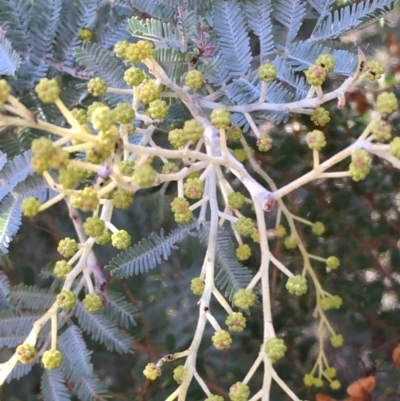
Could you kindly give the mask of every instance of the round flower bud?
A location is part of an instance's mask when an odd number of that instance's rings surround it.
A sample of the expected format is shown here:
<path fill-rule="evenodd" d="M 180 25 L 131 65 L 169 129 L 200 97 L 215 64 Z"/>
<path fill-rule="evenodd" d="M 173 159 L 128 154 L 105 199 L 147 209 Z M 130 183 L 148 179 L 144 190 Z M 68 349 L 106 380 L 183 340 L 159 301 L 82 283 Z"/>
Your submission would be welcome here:
<path fill-rule="evenodd" d="M 365 75 L 370 81 L 374 81 L 380 79 L 382 75 L 385 71 L 382 65 L 379 61 L 375 60 L 371 60 L 366 63 L 366 73 Z"/>
<path fill-rule="evenodd" d="M 72 266 L 70 264 L 63 260 L 59 261 L 57 261 L 54 268 L 54 274 L 60 279 L 65 279 L 66 275 L 72 270 Z"/>
<path fill-rule="evenodd" d="M 336 390 L 340 389 L 341 385 L 341 383 L 337 380 L 333 380 L 330 384 L 331 389 Z"/>
<path fill-rule="evenodd" d="M 330 341 L 333 347 L 338 348 L 342 346 L 344 342 L 344 339 L 342 335 L 340 334 L 335 334 L 337 335 L 333 335 L 330 339 Z"/>
<path fill-rule="evenodd" d="M 35 92 L 36 92 L 40 100 L 44 103 L 52 103 L 56 101 L 59 97 L 60 91 L 61 91 L 56 79 L 54 79 L 42 78 L 36 86 L 35 88 Z"/>
<path fill-rule="evenodd" d="M 88 217 L 83 225 L 84 230 L 86 234 L 90 237 L 97 237 L 103 234 L 103 233 L 105 229 L 105 223 L 102 219 L 97 216 L 92 216 L 94 217 Z"/>
<path fill-rule="evenodd" d="M 144 81 L 145 77 L 145 76 L 144 72 L 140 69 L 136 67 L 131 67 L 125 71 L 124 75 L 124 79 L 127 84 L 133 87 L 138 86 Z"/>
<path fill-rule="evenodd" d="M 162 174 L 174 174 L 179 172 L 180 170 L 179 166 L 176 163 L 170 162 L 164 164 L 162 170 Z"/>
<path fill-rule="evenodd" d="M 131 43 L 126 40 L 121 40 L 123 41 L 118 41 L 114 46 L 113 50 L 116 56 L 117 57 L 123 59 L 125 58 L 125 53 L 127 48 L 130 44 Z"/>
<path fill-rule="evenodd" d="M 324 126 L 328 123 L 329 123 L 330 119 L 329 111 L 324 108 L 320 106 L 314 109 L 311 115 L 311 121 L 313 121 L 315 125 L 323 127 Z"/>
<path fill-rule="evenodd" d="M 111 239 L 112 245 L 118 249 L 121 250 L 127 249 L 131 244 L 131 237 L 126 230 L 120 230 L 115 233 L 112 234 Z"/>
<path fill-rule="evenodd" d="M 229 140 L 234 140 L 236 141 L 241 139 L 243 135 L 241 128 L 235 125 L 231 125 L 226 128 L 226 135 Z"/>
<path fill-rule="evenodd" d="M 144 40 L 140 40 L 136 43 L 130 44 L 125 51 L 125 58 L 129 61 L 137 63 L 143 61 L 144 59 L 152 57 L 154 50 L 154 46 L 151 42 Z"/>
<path fill-rule="evenodd" d="M 121 188 L 117 188 L 114 192 L 112 196 L 114 206 L 116 209 L 125 210 L 133 203 L 133 196 L 127 189 Z"/>
<path fill-rule="evenodd" d="M 39 213 L 39 209 L 41 205 L 40 201 L 36 198 L 34 197 L 31 197 L 24 199 L 21 204 L 21 209 L 25 217 L 34 217 Z"/>
<path fill-rule="evenodd" d="M 173 201 L 171 203 L 171 208 L 172 212 L 179 214 L 184 214 L 188 212 L 189 211 L 189 207 L 190 205 L 186 198 L 175 197 Z"/>
<path fill-rule="evenodd" d="M 151 101 L 147 110 L 148 115 L 154 119 L 161 121 L 167 116 L 169 111 L 169 107 L 166 102 L 166 101 L 159 99 L 158 99 Z"/>
<path fill-rule="evenodd" d="M 285 227 L 281 225 L 279 225 L 276 230 L 276 236 L 279 238 L 284 238 L 282 237 L 286 236 L 287 232 Z"/>
<path fill-rule="evenodd" d="M 159 86 L 155 86 L 155 80 L 150 80 L 144 84 L 141 89 L 139 95 L 139 100 L 144 103 L 147 104 L 159 98 L 162 92 L 162 85 Z"/>
<path fill-rule="evenodd" d="M 108 131 L 115 122 L 115 120 L 114 113 L 106 106 L 102 106 L 104 107 L 99 107 L 95 109 L 91 115 L 91 121 L 94 129 L 98 131 Z"/>
<path fill-rule="evenodd" d="M 77 298 L 76 300 L 76 296 L 73 291 L 67 290 L 63 290 L 56 296 L 57 303 L 60 308 L 65 310 L 69 310 L 73 308 L 76 304 Z"/>
<path fill-rule="evenodd" d="M 391 126 L 386 122 L 384 121 L 380 121 L 376 123 L 372 129 L 372 132 L 374 136 L 374 140 L 381 142 L 383 142 L 390 139 L 391 137 Z"/>
<path fill-rule="evenodd" d="M 331 256 L 326 259 L 326 266 L 332 270 L 333 270 L 337 269 L 340 265 L 340 262 L 338 258 L 334 256 Z"/>
<path fill-rule="evenodd" d="M 320 378 L 314 378 L 313 381 L 313 385 L 318 388 L 323 387 L 323 380 Z"/>
<path fill-rule="evenodd" d="M 111 234 L 109 231 L 105 230 L 103 234 L 100 236 L 96 237 L 95 242 L 99 245 L 104 245 L 111 241 Z"/>
<path fill-rule="evenodd" d="M 185 196 L 189 199 L 199 199 L 203 196 L 204 190 L 204 182 L 202 181 L 198 178 L 188 178 L 184 184 L 184 192 Z"/>
<path fill-rule="evenodd" d="M 102 299 L 100 295 L 95 293 L 90 293 L 92 294 L 87 294 L 82 302 L 83 305 L 86 310 L 91 313 L 97 312 L 103 305 Z"/>
<path fill-rule="evenodd" d="M 379 94 L 376 101 L 376 106 L 379 112 L 383 114 L 390 114 L 394 111 L 398 109 L 398 102 L 396 96 L 392 93 L 384 92 L 380 94 Z"/>
<path fill-rule="evenodd" d="M 321 222 L 315 222 L 312 227 L 312 232 L 315 234 L 319 236 L 323 234 L 325 231 L 325 227 L 323 223 Z"/>
<path fill-rule="evenodd" d="M 79 180 L 79 173 L 76 169 L 72 168 L 68 168 L 61 171 L 60 171 L 58 179 L 59 179 L 59 183 L 66 189 L 74 189 L 76 186 Z"/>
<path fill-rule="evenodd" d="M 297 276 L 291 277 L 289 278 L 286 284 L 286 288 L 290 294 L 296 295 L 299 296 L 303 295 L 307 293 L 308 287 L 306 278 L 300 275 L 295 275 Z"/>
<path fill-rule="evenodd" d="M 277 71 L 276 67 L 269 63 L 260 66 L 258 70 L 258 75 L 261 81 L 266 82 L 271 82 L 275 80 L 277 75 Z"/>
<path fill-rule="evenodd" d="M 397 158 L 400 159 L 400 137 L 395 137 L 392 141 L 389 146 L 391 154 Z"/>
<path fill-rule="evenodd" d="M 364 165 L 360 166 L 352 162 L 349 166 L 349 175 L 353 180 L 357 182 L 365 179 L 368 175 L 370 171 L 370 169 L 368 165 Z"/>
<path fill-rule="evenodd" d="M 184 133 L 182 129 L 174 129 L 169 132 L 168 136 L 168 140 L 175 149 L 178 149 L 184 146 L 188 140 L 186 133 Z"/>
<path fill-rule="evenodd" d="M 235 332 L 242 332 L 246 326 L 246 319 L 241 312 L 232 312 L 228 317 L 225 322 L 225 323 L 228 327 L 230 331 Z"/>
<path fill-rule="evenodd" d="M 27 364 L 31 363 L 35 360 L 37 353 L 37 351 L 35 347 L 29 344 L 22 344 L 17 347 L 16 352 L 18 359 L 18 361 L 22 363 L 23 364 Z"/>
<path fill-rule="evenodd" d="M 71 257 L 77 252 L 79 247 L 78 246 L 77 242 L 73 239 L 67 237 L 59 241 L 57 250 L 60 254 L 62 257 L 67 258 Z"/>
<path fill-rule="evenodd" d="M 114 115 L 114 120 L 122 124 L 127 124 L 132 122 L 132 121 L 135 117 L 135 111 L 132 106 L 132 105 L 128 103 L 124 103 L 120 102 L 116 106 L 112 111 Z"/>
<path fill-rule="evenodd" d="M 306 387 L 310 387 L 313 386 L 314 382 L 314 378 L 312 374 L 305 374 L 304 379 L 303 377 L 303 381 Z"/>
<path fill-rule="evenodd" d="M 323 310 L 336 309 L 340 308 L 342 304 L 342 298 L 339 296 L 335 295 L 333 296 L 326 297 L 322 299 L 321 300 L 320 305 Z"/>
<path fill-rule="evenodd" d="M 212 336 L 212 340 L 213 344 L 217 350 L 222 350 L 229 349 L 232 343 L 232 339 L 230 335 L 227 331 L 223 330 L 218 330 L 220 331 L 216 331 L 214 335 Z"/>
<path fill-rule="evenodd" d="M 92 41 L 93 37 L 93 31 L 90 29 L 86 27 L 85 27 L 81 29 L 78 34 L 78 37 L 81 41 L 88 42 Z"/>
<path fill-rule="evenodd" d="M 231 401 L 247 401 L 249 398 L 250 394 L 250 390 L 249 386 L 241 382 L 236 382 L 235 384 L 230 387 L 229 394 Z"/>
<path fill-rule="evenodd" d="M 256 300 L 256 296 L 252 290 L 239 289 L 235 294 L 233 300 L 233 304 L 237 307 L 243 309 L 248 309 L 249 307 L 253 306 Z"/>
<path fill-rule="evenodd" d="M 266 353 L 271 361 L 273 363 L 277 362 L 279 359 L 283 358 L 287 349 L 287 348 L 282 339 L 274 338 L 269 338 L 264 345 L 264 349 Z"/>
<path fill-rule="evenodd" d="M 206 401 L 224 401 L 224 398 L 221 396 L 212 394 L 208 396 L 205 400 Z"/>
<path fill-rule="evenodd" d="M 306 79 L 309 85 L 316 86 L 321 86 L 324 82 L 326 78 L 327 74 L 327 70 L 326 69 L 316 65 L 311 65 L 305 73 Z"/>
<path fill-rule="evenodd" d="M 72 114 L 79 123 L 79 124 L 84 125 L 87 123 L 87 119 L 86 112 L 84 109 L 78 108 L 73 108 L 71 111 Z"/>
<path fill-rule="evenodd" d="M 330 54 L 320 54 L 316 60 L 315 64 L 320 67 L 321 67 L 328 73 L 332 72 L 333 71 L 336 64 L 336 63 L 332 55 Z"/>
<path fill-rule="evenodd" d="M 186 74 L 185 81 L 186 86 L 187 86 L 191 89 L 195 89 L 195 90 L 200 88 L 204 82 L 204 77 L 202 73 L 200 71 L 196 70 L 191 70 Z"/>
<path fill-rule="evenodd" d="M 204 279 L 203 281 L 200 277 L 196 277 L 191 280 L 191 290 L 195 296 L 196 295 L 200 296 L 203 294 L 205 286 Z"/>
<path fill-rule="evenodd" d="M 52 349 L 50 350 L 45 351 L 42 357 L 42 362 L 44 366 L 44 368 L 48 370 L 52 370 L 56 369 L 60 367 L 63 361 L 63 357 L 60 351 Z"/>
<path fill-rule="evenodd" d="M 182 129 L 184 137 L 188 140 L 191 140 L 192 142 L 196 142 L 202 138 L 203 137 L 204 129 L 203 125 L 198 121 L 196 119 L 193 119 L 185 121 L 183 129 Z"/>
<path fill-rule="evenodd" d="M 360 167 L 369 165 L 371 161 L 371 157 L 369 153 L 365 150 L 363 149 L 359 149 L 352 152 L 351 157 L 352 162 L 355 166 Z"/>
<path fill-rule="evenodd" d="M 93 211 L 97 208 L 99 204 L 99 200 L 97 196 L 97 192 L 94 188 L 86 187 L 76 195 L 71 196 L 70 200 L 73 207 L 78 208 L 85 212 Z"/>
<path fill-rule="evenodd" d="M 235 228 L 238 233 L 243 236 L 251 236 L 254 230 L 255 226 L 254 222 L 251 218 L 247 218 L 243 216 L 235 223 Z"/>
<path fill-rule="evenodd" d="M 245 201 L 245 199 L 244 195 L 239 192 L 234 192 L 230 194 L 229 194 L 227 198 L 229 206 L 235 209 L 239 209 L 240 208 L 244 205 Z"/>
<path fill-rule="evenodd" d="M 173 372 L 173 379 L 179 384 L 181 384 L 184 378 L 185 374 L 185 368 L 183 365 L 179 365 L 181 366 L 176 367 Z"/>
<path fill-rule="evenodd" d="M 161 370 L 153 363 L 148 363 L 143 371 L 144 376 L 148 379 L 150 380 L 154 380 L 158 377 L 161 376 Z"/>
<path fill-rule="evenodd" d="M 88 87 L 88 92 L 94 96 L 102 96 L 107 90 L 107 86 L 106 81 L 98 77 L 92 79 L 88 82 L 87 89 Z"/>
<path fill-rule="evenodd" d="M 246 160 L 247 160 L 247 155 L 244 149 L 242 148 L 237 148 L 239 149 L 234 149 L 232 153 L 233 153 L 233 155 L 236 159 L 237 160 L 242 163 Z"/>
<path fill-rule="evenodd" d="M 323 373 L 325 374 L 325 376 L 331 379 L 335 378 L 337 374 L 337 372 L 335 368 L 333 367 L 329 367 L 325 369 Z"/>
<path fill-rule="evenodd" d="M 318 130 L 313 130 L 306 135 L 306 141 L 309 148 L 315 150 L 319 151 L 324 147 L 326 146 L 326 142 L 324 133 L 322 131 Z"/>
<path fill-rule="evenodd" d="M 217 129 L 226 128 L 230 125 L 230 112 L 226 110 L 221 108 L 222 109 L 214 109 L 211 114 L 210 118 L 212 123 Z"/>
<path fill-rule="evenodd" d="M 3 105 L 3 103 L 7 101 L 10 93 L 11 92 L 11 88 L 7 81 L 4 79 L 0 79 L 0 109 Z"/>
<path fill-rule="evenodd" d="M 241 244 L 243 245 L 239 245 L 236 250 L 236 256 L 238 259 L 239 260 L 244 261 L 250 258 L 251 254 L 251 250 L 250 246 L 246 244 Z"/>
<path fill-rule="evenodd" d="M 272 138 L 269 135 L 265 134 L 261 134 L 259 138 L 257 139 L 256 144 L 258 148 L 258 150 L 262 152 L 266 152 L 272 148 L 273 142 Z"/>
<path fill-rule="evenodd" d="M 284 240 L 284 245 L 288 250 L 292 250 L 298 247 L 298 243 L 297 239 L 291 236 L 287 236 Z"/>
<path fill-rule="evenodd" d="M 144 188 L 151 187 L 154 183 L 155 180 L 157 176 L 157 173 L 151 165 L 147 164 L 140 165 L 142 166 L 137 167 L 132 176 L 132 180 L 138 185 L 142 188 Z"/>
<path fill-rule="evenodd" d="M 179 214 L 175 213 L 174 216 L 175 221 L 180 224 L 183 224 L 191 222 L 193 218 L 193 214 L 191 210 L 187 211 L 189 212 L 183 214 Z"/>

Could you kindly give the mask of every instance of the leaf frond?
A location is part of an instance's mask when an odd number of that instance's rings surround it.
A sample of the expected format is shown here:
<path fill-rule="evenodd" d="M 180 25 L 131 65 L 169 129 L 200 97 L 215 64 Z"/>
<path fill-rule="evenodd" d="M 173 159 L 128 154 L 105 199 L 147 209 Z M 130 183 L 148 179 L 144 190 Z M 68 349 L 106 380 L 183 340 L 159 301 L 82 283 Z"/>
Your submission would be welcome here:
<path fill-rule="evenodd" d="M 170 233 L 167 237 L 164 237 L 164 233 L 162 229 L 159 234 L 153 233 L 147 238 L 143 239 L 137 244 L 116 256 L 110 262 L 105 268 L 111 271 L 111 275 L 121 277 L 128 277 L 136 274 L 147 272 L 155 267 L 162 262 L 161 256 L 167 261 L 173 249 L 177 249 L 175 244 L 181 241 L 189 235 L 194 235 L 190 232 L 195 228 L 197 223 L 195 221 L 189 224 L 181 225 Z"/>

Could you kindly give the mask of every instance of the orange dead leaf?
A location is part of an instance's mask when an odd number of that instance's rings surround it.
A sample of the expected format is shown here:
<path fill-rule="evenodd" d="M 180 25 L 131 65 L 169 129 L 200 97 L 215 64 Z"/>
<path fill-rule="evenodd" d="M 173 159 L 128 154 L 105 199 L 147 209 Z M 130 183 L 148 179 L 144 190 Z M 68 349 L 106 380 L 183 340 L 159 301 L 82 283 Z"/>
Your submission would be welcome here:
<path fill-rule="evenodd" d="M 396 368 L 400 366 L 400 344 L 398 344 L 394 349 L 392 353 L 392 359 L 394 364 Z"/>
<path fill-rule="evenodd" d="M 317 393 L 315 397 L 316 401 L 338 401 L 333 398 L 321 393 Z"/>
<path fill-rule="evenodd" d="M 363 377 L 363 378 L 359 379 L 348 386 L 347 392 L 351 397 L 356 399 L 360 401 L 365 401 L 376 386 L 376 380 L 374 376 Z"/>

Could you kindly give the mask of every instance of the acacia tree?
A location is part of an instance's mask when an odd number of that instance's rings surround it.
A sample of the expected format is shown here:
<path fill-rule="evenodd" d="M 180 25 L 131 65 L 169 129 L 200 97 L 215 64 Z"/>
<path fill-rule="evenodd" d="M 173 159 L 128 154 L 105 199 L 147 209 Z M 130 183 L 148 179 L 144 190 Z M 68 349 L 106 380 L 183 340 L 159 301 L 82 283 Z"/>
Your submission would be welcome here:
<path fill-rule="evenodd" d="M 390 323 L 396 316 L 398 281 L 393 271 L 397 260 L 398 208 L 394 194 L 398 180 L 400 140 L 391 133 L 398 123 L 398 103 L 391 84 L 390 66 L 374 58 L 372 49 L 345 49 L 340 37 L 366 25 L 382 24 L 397 4 L 396 0 L 365 1 L 342 5 L 331 0 L 123 1 L 1 0 L 0 5 L 1 45 L 0 118 L 1 175 L 0 202 L 0 246 L 4 270 L 0 272 L 0 343 L 3 348 L 0 384 L 28 375 L 35 364 L 45 369 L 33 370 L 26 380 L 33 385 L 40 374 L 40 388 L 29 392 L 31 399 L 62 400 L 141 399 L 231 401 L 310 398 L 318 391 L 340 398 L 346 394 L 353 400 L 367 400 L 375 388 L 396 394 L 397 372 L 389 364 L 391 351 L 394 365 L 398 366 L 397 329 Z M 384 361 L 381 375 L 347 377 L 342 360 L 348 355 L 356 372 L 358 354 L 371 361 L 374 348 Z M 46 226 L 49 236 L 33 237 L 34 225 Z M 19 391 L 11 385 L 3 387 L 6 398 Z M 105 355 L 102 347 L 125 356 Z M 395 36 L 391 35 L 391 51 L 396 54 Z M 34 277 L 27 278 L 27 258 Z"/>

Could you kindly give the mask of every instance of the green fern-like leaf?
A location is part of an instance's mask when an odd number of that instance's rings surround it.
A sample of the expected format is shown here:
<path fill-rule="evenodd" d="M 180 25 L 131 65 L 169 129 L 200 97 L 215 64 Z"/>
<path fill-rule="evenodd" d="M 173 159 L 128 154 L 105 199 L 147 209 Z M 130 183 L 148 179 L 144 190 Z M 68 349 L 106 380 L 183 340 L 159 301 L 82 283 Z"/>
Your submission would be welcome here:
<path fill-rule="evenodd" d="M 250 0 L 244 9 L 246 13 L 246 19 L 249 27 L 259 39 L 260 45 L 260 65 L 268 61 L 267 57 L 274 49 L 274 40 L 272 32 L 272 26 L 271 15 L 273 10 L 271 0 Z"/>
<path fill-rule="evenodd" d="M 116 351 L 120 353 L 131 353 L 131 345 L 133 341 L 133 338 L 125 332 L 117 328 L 115 324 L 106 316 L 100 312 L 96 313 L 89 313 L 79 301 L 74 311 L 82 328 L 89 333 L 94 340 L 104 344 L 109 351 Z"/>
<path fill-rule="evenodd" d="M 54 55 L 55 60 L 62 62 L 67 66 L 72 66 L 74 63 L 73 50 L 80 42 L 78 35 L 80 29 L 85 26 L 88 21 L 95 17 L 98 4 L 98 0 L 74 0 L 74 5 L 72 8 L 70 1 L 63 0 L 63 12 L 61 16 L 55 38 Z"/>
<path fill-rule="evenodd" d="M 24 313 L 17 312 L 13 311 L 0 311 L 0 338 L 7 337 L 14 335 L 16 336 L 21 335 L 27 335 L 32 328 L 34 321 L 40 318 L 40 314 Z"/>
<path fill-rule="evenodd" d="M 291 46 L 286 59 L 289 64 L 293 67 L 294 71 L 301 71 L 307 69 L 309 66 L 314 64 L 316 59 L 320 54 L 327 53 L 331 54 L 336 61 L 336 65 L 333 73 L 335 74 L 348 76 L 354 73 L 357 63 L 357 57 L 349 52 L 344 50 L 334 50 L 320 44 L 314 44 L 306 42 L 298 42 Z"/>
<path fill-rule="evenodd" d="M 145 272 L 156 267 L 162 261 L 161 256 L 167 261 L 173 249 L 177 249 L 175 243 L 182 241 L 187 235 L 194 235 L 190 232 L 195 228 L 197 223 L 195 222 L 186 225 L 182 225 L 170 233 L 169 237 L 164 237 L 164 233 L 162 229 L 159 234 L 153 233 L 146 239 L 144 239 L 134 246 L 121 253 L 110 261 L 110 264 L 106 268 L 110 270 L 112 275 L 120 277 L 126 277 Z"/>
<path fill-rule="evenodd" d="M 22 212 L 20 206 L 23 199 L 33 196 L 37 198 L 41 203 L 48 199 L 50 193 L 49 192 L 48 184 L 43 177 L 37 175 L 33 175 L 17 185 L 12 192 L 5 197 L 0 204 L 0 249 L 2 252 L 7 253 L 9 244 L 12 240 L 12 236 L 17 232 L 21 224 L 21 220 Z M 50 195 L 54 195 L 53 191 Z"/>
<path fill-rule="evenodd" d="M 42 375 L 41 380 L 41 390 L 43 401 L 70 401 L 71 399 L 63 377 L 61 373 L 60 369 L 50 370 L 45 370 Z"/>
<path fill-rule="evenodd" d="M 239 289 L 247 287 L 252 278 L 251 272 L 247 268 L 240 264 L 234 255 L 235 255 L 234 247 L 229 233 L 223 228 L 219 226 L 217 235 L 216 258 L 218 273 L 216 274 L 215 281 L 218 287 L 223 291 L 225 291 L 225 295 L 232 300 L 233 296 Z M 201 227 L 199 234 L 200 241 L 207 245 L 210 227 L 208 223 Z"/>
<path fill-rule="evenodd" d="M 131 0 L 130 2 L 132 6 L 141 12 L 147 14 L 164 21 L 169 20 L 175 16 L 176 12 L 176 5 L 170 6 L 161 3 L 161 2 L 153 0 Z"/>
<path fill-rule="evenodd" d="M 134 317 L 138 314 L 136 310 L 131 303 L 127 302 L 124 296 L 111 290 L 107 290 L 106 297 L 107 303 L 103 310 L 104 314 L 111 319 L 115 320 L 118 326 L 128 329 L 136 325 Z"/>
<path fill-rule="evenodd" d="M 30 47 L 35 57 L 46 57 L 51 53 L 53 42 L 61 15 L 62 5 L 62 0 L 38 0 L 33 2 L 31 11 L 33 16 L 31 20 L 29 29 L 30 33 L 30 40 L 31 44 Z"/>
<path fill-rule="evenodd" d="M 10 294 L 10 302 L 19 309 L 40 310 L 46 310 L 54 303 L 57 295 L 53 293 L 46 289 L 41 289 L 35 286 L 29 286 L 21 284 L 12 288 Z"/>
<path fill-rule="evenodd" d="M 8 278 L 1 270 L 0 272 L 0 310 L 4 310 L 4 309 L 8 308 L 9 302 L 9 301 L 8 297 L 10 292 L 10 288 Z"/>
<path fill-rule="evenodd" d="M 305 1 L 301 0 L 275 0 L 274 5 L 275 12 L 274 13 L 274 18 L 280 23 L 287 28 L 286 45 L 287 46 L 293 42 L 296 37 L 305 17 L 306 9 L 306 5 Z"/>
<path fill-rule="evenodd" d="M 29 49 L 30 39 L 29 24 L 31 17 L 32 2 L 24 0 L 6 0 L 2 2 L 0 9 L 0 24 L 6 28 L 7 32 L 7 38 L 12 39 L 11 42 L 14 48 L 19 52 L 24 52 Z"/>
<path fill-rule="evenodd" d="M 27 151 L 22 154 L 15 157 L 7 162 L 4 167 L 0 172 L 0 201 L 20 182 L 26 179 L 28 175 L 33 172 L 31 165 L 31 151 Z"/>
<path fill-rule="evenodd" d="M 236 0 L 223 1 L 219 0 L 215 2 L 213 15 L 214 19 L 214 27 L 218 36 L 218 53 L 222 61 L 222 64 L 231 78 L 237 78 L 249 71 L 252 58 L 250 51 L 250 43 L 243 12 L 239 2 Z"/>
<path fill-rule="evenodd" d="M 67 381 L 73 385 L 73 392 L 78 396 L 80 401 L 92 401 L 95 396 L 99 396 L 106 393 L 106 389 L 102 382 L 96 374 L 90 361 L 91 352 L 87 348 L 85 340 L 83 339 L 81 331 L 75 325 L 71 325 L 59 338 L 58 345 L 60 350 L 64 356 L 64 360 L 60 370 Z"/>
<path fill-rule="evenodd" d="M 134 17 L 129 20 L 128 26 L 128 30 L 133 36 L 137 36 L 158 43 L 163 43 L 174 49 L 182 51 L 186 50 L 183 39 L 182 34 L 179 29 L 172 27 L 170 23 L 162 22 L 156 19 L 150 19 L 146 20 L 145 24 L 138 18 Z"/>
<path fill-rule="evenodd" d="M 21 63 L 21 59 L 19 55 L 12 47 L 11 43 L 7 40 L 3 34 L 0 34 L 0 74 L 7 75 L 15 76 L 15 73 Z"/>
<path fill-rule="evenodd" d="M 105 80 L 108 86 L 118 88 L 128 88 L 123 78 L 124 71 L 125 69 L 121 61 L 114 57 L 106 51 L 99 45 L 95 43 L 84 43 L 81 47 L 75 49 L 74 57 L 80 65 L 85 66 L 85 70 Z M 105 96 L 107 100 L 114 104 L 120 101 L 127 100 L 127 97 L 113 94 L 106 94 Z"/>
<path fill-rule="evenodd" d="M 321 23 L 318 29 L 314 31 L 308 42 L 324 41 L 338 37 L 346 32 L 359 26 L 367 22 L 373 22 L 393 9 L 395 5 L 399 3 L 399 0 L 375 0 L 371 1 L 368 1 L 350 4 L 329 14 Z"/>

